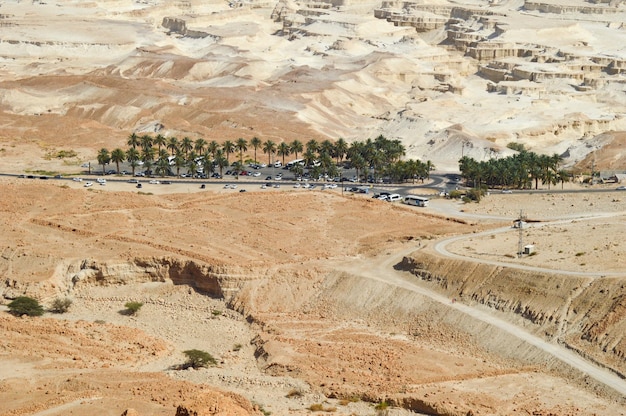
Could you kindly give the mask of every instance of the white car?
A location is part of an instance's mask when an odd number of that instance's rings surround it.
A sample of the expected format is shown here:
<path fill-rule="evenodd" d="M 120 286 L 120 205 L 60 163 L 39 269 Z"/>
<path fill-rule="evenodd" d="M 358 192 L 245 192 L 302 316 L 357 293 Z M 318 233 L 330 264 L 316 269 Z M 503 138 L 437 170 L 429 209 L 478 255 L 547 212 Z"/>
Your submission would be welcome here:
<path fill-rule="evenodd" d="M 297 184 L 293 185 L 294 188 L 300 188 L 300 184 L 299 183 L 295 183 Z"/>
<path fill-rule="evenodd" d="M 149 183 L 152 184 L 159 184 L 161 183 L 157 180 L 150 180 Z"/>
<path fill-rule="evenodd" d="M 90 187 L 94 184 L 91 182 L 86 182 L 84 185 L 84 187 Z"/>
<path fill-rule="evenodd" d="M 106 179 L 101 178 L 97 178 L 97 182 L 100 184 L 106 184 Z"/>
<path fill-rule="evenodd" d="M 253 177 L 257 177 L 261 176 L 261 173 L 257 171 L 252 174 Z"/>
<path fill-rule="evenodd" d="M 82 182 L 82 178 L 76 177 L 75 177 L 71 180 L 78 182 Z"/>

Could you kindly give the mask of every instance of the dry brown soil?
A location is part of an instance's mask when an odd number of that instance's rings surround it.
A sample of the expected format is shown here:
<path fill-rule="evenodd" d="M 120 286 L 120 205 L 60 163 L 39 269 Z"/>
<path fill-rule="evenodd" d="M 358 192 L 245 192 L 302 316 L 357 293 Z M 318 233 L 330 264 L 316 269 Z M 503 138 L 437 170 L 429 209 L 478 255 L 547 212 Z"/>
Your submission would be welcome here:
<path fill-rule="evenodd" d="M 484 220 L 466 216 L 473 211 L 491 215 L 514 215 L 522 202 L 530 218 L 550 210 L 555 216 L 587 211 L 592 206 L 615 212 L 622 210 L 621 195 L 614 193 L 591 198 L 577 195 L 492 195 L 479 204 L 465 205 L 438 199 L 431 208 L 418 209 L 333 191 L 306 191 L 285 187 L 275 190 L 249 186 L 246 194 L 212 185 L 202 192 L 195 184 L 147 185 L 141 192 L 125 182 L 85 188 L 78 182 L 11 178 L 1 180 L 0 229 L 4 241 L 0 262 L 5 304 L 18 295 L 34 296 L 47 306 L 58 296 L 74 300 L 69 313 L 33 318 L 0 315 L 0 415 L 120 414 L 130 408 L 143 415 L 173 415 L 180 404 L 205 414 L 308 414 L 315 404 L 339 414 L 377 414 L 374 404 L 386 399 L 396 405 L 389 414 L 416 412 L 446 415 L 497 415 L 508 414 L 561 415 L 625 415 L 623 403 L 534 363 L 482 347 L 465 325 L 471 325 L 425 298 L 359 276 L 359 270 L 372 267 L 393 253 L 410 252 L 449 235 L 472 233 L 511 223 L 507 220 Z M 606 262 L 595 247 L 621 257 L 623 248 L 608 241 L 606 229 L 622 224 L 619 215 L 604 222 L 593 221 L 542 229 L 537 256 L 524 261 L 543 262 L 544 256 L 559 260 L 547 268 L 584 260 L 583 270 L 600 270 Z M 511 235 L 473 241 L 472 256 L 509 258 Z M 208 351 L 218 359 L 218 366 L 199 370 L 176 370 L 185 359 L 182 351 L 194 348 Z M 124 303 L 133 300 L 145 303 L 137 316 L 124 315 Z M 561 249 L 572 239 L 580 242 L 580 247 Z M 624 270 L 617 262 L 609 270 Z"/>

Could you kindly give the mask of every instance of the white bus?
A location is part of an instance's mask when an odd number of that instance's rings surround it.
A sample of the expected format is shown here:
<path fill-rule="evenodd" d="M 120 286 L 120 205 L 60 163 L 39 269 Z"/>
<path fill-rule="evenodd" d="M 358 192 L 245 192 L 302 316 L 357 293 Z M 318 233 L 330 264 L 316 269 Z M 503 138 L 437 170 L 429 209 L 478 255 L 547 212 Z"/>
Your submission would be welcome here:
<path fill-rule="evenodd" d="M 289 169 L 293 167 L 298 164 L 304 165 L 304 159 L 296 159 L 289 162 L 285 165 L 287 169 Z"/>
<path fill-rule="evenodd" d="M 424 207 L 428 206 L 429 198 L 412 195 L 408 195 L 403 198 L 403 203 L 409 205 Z"/>

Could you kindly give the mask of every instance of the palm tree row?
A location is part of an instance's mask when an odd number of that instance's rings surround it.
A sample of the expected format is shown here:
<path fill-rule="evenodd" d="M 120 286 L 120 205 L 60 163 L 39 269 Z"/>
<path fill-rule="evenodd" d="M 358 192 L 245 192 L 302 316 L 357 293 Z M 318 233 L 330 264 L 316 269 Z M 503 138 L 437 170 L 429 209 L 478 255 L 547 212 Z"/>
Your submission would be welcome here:
<path fill-rule="evenodd" d="M 296 160 L 300 156 L 304 162 L 293 167 L 294 174 L 302 174 L 305 165 L 310 168 L 313 176 L 319 175 L 338 176 L 340 171 L 339 165 L 356 169 L 358 178 L 367 177 L 366 171 L 373 170 L 372 177 L 386 176 L 395 181 L 427 177 L 433 165 L 429 162 L 423 163 L 419 161 L 401 160 L 405 153 L 405 148 L 399 140 L 390 140 L 382 136 L 362 142 L 356 141 L 349 145 L 342 137 L 334 142 L 327 140 L 322 141 L 310 140 L 305 144 L 298 140 L 287 142 L 276 143 L 271 140 L 262 141 L 256 137 L 249 140 L 240 138 L 236 141 L 227 140 L 220 145 L 215 141 L 208 142 L 201 138 L 195 140 L 185 137 L 180 141 L 175 137 L 167 138 L 159 134 L 154 137 L 148 134 L 139 136 L 133 133 L 128 136 L 127 144 L 129 148 L 125 151 L 118 148 L 109 153 L 108 149 L 101 149 L 98 155 L 98 162 L 105 171 L 105 165 L 111 162 L 115 163 L 119 174 L 119 164 L 126 161 L 130 164 L 133 176 L 138 166 L 143 165 L 146 170 L 154 170 L 156 174 L 164 176 L 174 167 L 178 176 L 184 167 L 192 175 L 198 172 L 199 166 L 207 174 L 217 168 L 222 172 L 223 168 L 230 165 L 230 155 L 238 151 L 237 169 L 243 168 L 244 154 L 250 146 L 254 152 L 254 163 L 258 163 L 257 154 L 259 148 L 268 158 L 268 166 L 275 156 L 281 157 L 284 165 L 286 157 L 293 154 Z"/>
<path fill-rule="evenodd" d="M 496 187 L 524 189 L 538 188 L 539 181 L 544 185 L 556 185 L 559 181 L 562 185 L 571 178 L 568 172 L 559 168 L 562 158 L 556 154 L 551 156 L 545 155 L 539 155 L 533 152 L 523 150 L 518 153 L 509 157 L 478 162 L 470 157 L 465 156 L 459 160 L 459 168 L 463 177 L 470 186 L 477 187 L 486 186 L 490 188 Z"/>

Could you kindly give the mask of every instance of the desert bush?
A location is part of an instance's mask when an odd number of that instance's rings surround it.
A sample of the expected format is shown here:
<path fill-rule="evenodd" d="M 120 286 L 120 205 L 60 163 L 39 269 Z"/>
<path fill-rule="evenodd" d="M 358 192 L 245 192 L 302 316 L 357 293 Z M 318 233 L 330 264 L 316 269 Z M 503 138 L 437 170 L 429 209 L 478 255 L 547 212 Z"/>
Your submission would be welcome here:
<path fill-rule="evenodd" d="M 232 350 L 236 352 L 239 351 L 240 351 L 243 346 L 242 344 L 238 343 L 234 345 Z"/>
<path fill-rule="evenodd" d="M 453 199 L 457 199 L 461 198 L 464 194 L 464 193 L 458 190 L 454 190 L 449 192 L 449 198 Z"/>
<path fill-rule="evenodd" d="M 213 316 L 217 317 L 222 315 L 222 311 L 218 310 L 212 310 L 212 312 L 211 312 Z"/>
<path fill-rule="evenodd" d="M 183 351 L 183 353 L 187 356 L 187 360 L 183 366 L 183 368 L 193 368 L 195 369 L 200 368 L 207 367 L 211 365 L 216 365 L 217 363 L 215 359 L 212 355 L 207 352 L 201 350 L 194 349 Z"/>
<path fill-rule="evenodd" d="M 325 408 L 323 404 L 316 403 L 309 406 L 308 410 L 315 412 L 335 412 L 337 408 L 333 407 L 326 407 Z"/>
<path fill-rule="evenodd" d="M 139 311 L 143 305 L 143 303 L 141 302 L 137 302 L 133 301 L 131 302 L 127 302 L 125 305 L 126 309 L 126 313 L 130 315 L 136 315 Z"/>
<path fill-rule="evenodd" d="M 340 405 L 345 406 L 349 404 L 350 403 L 355 403 L 360 401 L 360 398 L 357 396 L 349 396 L 351 397 L 342 398 L 339 402 Z"/>
<path fill-rule="evenodd" d="M 24 296 L 20 296 L 8 304 L 9 312 L 10 313 L 16 316 L 20 316 L 24 315 L 31 316 L 40 316 L 44 314 L 44 310 L 37 300 L 29 297 Z"/>
<path fill-rule="evenodd" d="M 289 391 L 286 396 L 288 398 L 296 398 L 301 397 L 303 396 L 303 392 L 299 389 L 293 389 Z"/>
<path fill-rule="evenodd" d="M 68 298 L 56 298 L 53 302 L 51 307 L 50 310 L 51 311 L 55 313 L 66 313 L 69 309 L 72 304 L 72 300 Z"/>

